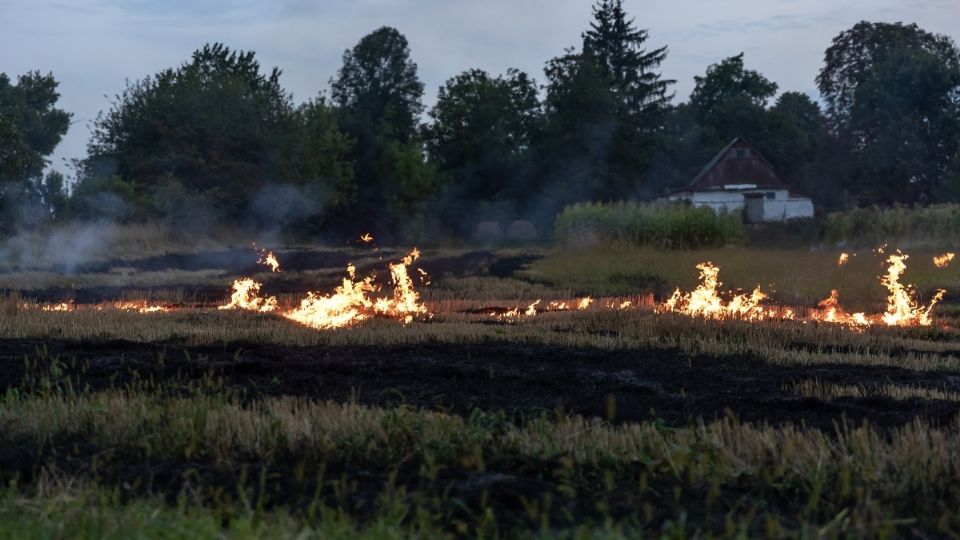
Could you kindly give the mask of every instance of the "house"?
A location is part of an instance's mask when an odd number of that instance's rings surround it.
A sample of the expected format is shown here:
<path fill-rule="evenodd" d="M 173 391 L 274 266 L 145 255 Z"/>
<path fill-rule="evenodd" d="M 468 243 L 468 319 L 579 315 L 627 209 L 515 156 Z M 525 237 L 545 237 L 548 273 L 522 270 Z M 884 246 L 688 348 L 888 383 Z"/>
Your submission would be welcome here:
<path fill-rule="evenodd" d="M 710 207 L 717 212 L 742 212 L 748 223 L 781 222 L 796 218 L 812 217 L 814 213 L 813 200 L 794 191 L 784 177 L 752 146 L 738 136 L 716 155 L 693 180 L 689 186 L 674 191 L 659 198 L 658 202 L 686 202 L 693 205 Z"/>

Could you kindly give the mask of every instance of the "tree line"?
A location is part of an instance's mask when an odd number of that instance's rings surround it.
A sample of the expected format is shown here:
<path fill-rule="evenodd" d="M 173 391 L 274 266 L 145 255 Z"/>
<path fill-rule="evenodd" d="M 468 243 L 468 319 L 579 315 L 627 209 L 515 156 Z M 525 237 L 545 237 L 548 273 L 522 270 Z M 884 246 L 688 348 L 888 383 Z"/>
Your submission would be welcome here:
<path fill-rule="evenodd" d="M 526 219 L 548 226 L 561 208 L 575 202 L 650 198 L 688 183 L 717 151 L 737 136 L 744 136 L 823 210 L 869 205 L 919 204 L 960 200 L 960 52 L 950 37 L 930 33 L 913 24 L 861 22 L 834 37 L 816 80 L 821 103 L 800 92 L 786 91 L 748 65 L 743 53 L 708 66 L 685 101 L 679 102 L 660 69 L 668 54 L 667 46 L 650 47 L 649 36 L 624 9 L 623 0 L 597 0 L 579 45 L 546 62 L 542 81 L 514 68 L 497 75 L 473 68 L 447 79 L 429 111 L 423 104 L 424 88 L 406 38 L 395 28 L 378 28 L 344 52 L 340 69 L 316 98 L 297 105 L 281 84 L 281 70 L 262 70 L 254 52 L 233 50 L 221 43 L 205 45 L 180 65 L 127 84 L 93 123 L 86 157 L 74 162 L 75 178 L 69 189 L 59 171 L 44 173 L 52 152 L 69 127 L 71 114 L 58 108 L 57 83 L 52 74 L 0 75 L 0 226 L 4 231 L 64 219 L 163 220 L 188 232 L 219 224 L 274 228 L 304 235 L 352 235 L 361 230 L 390 237 L 463 238 L 482 220 Z"/>

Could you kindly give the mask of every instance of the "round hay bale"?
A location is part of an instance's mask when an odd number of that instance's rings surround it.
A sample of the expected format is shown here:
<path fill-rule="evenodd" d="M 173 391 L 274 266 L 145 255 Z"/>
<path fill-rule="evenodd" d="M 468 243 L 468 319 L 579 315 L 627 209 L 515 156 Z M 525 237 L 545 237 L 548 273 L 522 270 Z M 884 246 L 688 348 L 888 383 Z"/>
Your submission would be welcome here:
<path fill-rule="evenodd" d="M 531 242 L 536 240 L 538 236 L 535 225 L 528 221 L 524 220 L 516 220 L 511 223 L 507 230 L 507 240 L 514 242 Z"/>
<path fill-rule="evenodd" d="M 492 242 L 497 242 L 502 240 L 503 235 L 501 227 L 499 223 L 495 221 L 484 221 L 477 224 L 474 230 L 473 238 L 475 241 L 487 243 Z"/>

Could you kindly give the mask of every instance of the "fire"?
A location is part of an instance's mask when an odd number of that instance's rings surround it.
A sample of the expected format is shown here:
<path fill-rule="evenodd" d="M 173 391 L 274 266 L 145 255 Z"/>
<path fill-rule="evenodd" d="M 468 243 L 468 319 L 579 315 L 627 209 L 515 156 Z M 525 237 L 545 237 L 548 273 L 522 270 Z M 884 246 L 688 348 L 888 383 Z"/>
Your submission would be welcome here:
<path fill-rule="evenodd" d="M 270 312 L 276 310 L 278 305 L 276 297 L 272 297 L 264 298 L 259 296 L 261 284 L 250 278 L 241 278 L 234 281 L 232 285 L 233 292 L 229 303 L 218 307 L 218 310 L 239 309 L 262 312 Z"/>
<path fill-rule="evenodd" d="M 374 306 L 374 302 L 368 294 L 377 292 L 379 288 L 373 282 L 373 277 L 368 277 L 361 280 L 356 280 L 356 270 L 352 264 L 347 267 L 348 275 L 332 294 L 324 296 L 310 291 L 298 307 L 290 311 L 283 313 L 283 316 L 306 326 L 318 329 L 328 329 L 344 327 L 361 322 L 369 318 Z"/>
<path fill-rule="evenodd" d="M 408 269 L 420 256 L 420 251 L 415 248 L 399 263 L 389 265 L 393 286 L 393 296 L 389 298 L 377 298 L 373 296 L 381 290 L 372 276 L 357 281 L 356 268 L 352 265 L 348 265 L 348 275 L 332 294 L 326 296 L 311 292 L 303 299 L 298 307 L 281 315 L 309 327 L 319 329 L 328 329 L 352 326 L 377 315 L 398 319 L 405 324 L 413 321 L 415 317 L 429 314 L 428 308 L 422 303 L 410 277 Z"/>
<path fill-rule="evenodd" d="M 376 315 L 380 315 L 398 319 L 405 323 L 412 322 L 416 316 L 429 314 L 428 309 L 420 300 L 419 294 L 414 288 L 407 268 L 421 256 L 419 250 L 415 248 L 399 263 L 389 265 L 393 286 L 393 296 L 389 298 L 378 298 L 374 295 L 381 290 L 372 276 L 357 280 L 355 265 L 350 264 L 347 268 L 347 275 L 333 293 L 326 295 L 309 291 L 298 307 L 279 313 L 284 317 L 309 327 L 319 329 L 339 328 L 354 325 Z M 233 292 L 229 302 L 217 309 L 240 309 L 261 312 L 271 312 L 280 311 L 276 297 L 260 297 L 261 284 L 250 278 L 240 278 L 233 282 Z M 429 278 L 425 272 L 419 271 L 423 280 Z"/>
<path fill-rule="evenodd" d="M 844 252 L 839 255 L 837 262 L 837 266 L 842 266 L 848 262 L 849 258 L 849 254 L 845 252 Z"/>
<path fill-rule="evenodd" d="M 816 320 L 819 320 L 823 322 L 845 324 L 856 327 L 869 326 L 871 323 L 863 312 L 849 314 L 840 306 L 839 299 L 839 294 L 837 290 L 833 288 L 829 297 L 819 302 L 818 306 L 823 310 L 812 317 Z"/>
<path fill-rule="evenodd" d="M 280 266 L 279 262 L 275 256 L 272 252 L 264 249 L 260 253 L 260 257 L 257 262 L 271 268 L 272 272 L 280 272 Z"/>
<path fill-rule="evenodd" d="M 933 257 L 933 261 L 934 265 L 938 268 L 946 268 L 955 257 L 955 253 L 949 252 L 942 255 Z"/>
<path fill-rule="evenodd" d="M 151 305 L 146 301 L 123 301 L 113 303 L 112 307 L 117 310 L 130 311 L 136 311 L 142 314 L 149 313 L 168 312 L 172 310 L 169 307 L 157 305 Z"/>
<path fill-rule="evenodd" d="M 912 298 L 914 291 L 912 286 L 905 286 L 900 283 L 900 278 L 906 269 L 905 261 L 910 257 L 898 251 L 887 259 L 889 266 L 885 275 L 881 277 L 881 282 L 889 292 L 886 312 L 882 316 L 882 321 L 889 326 L 927 326 L 931 324 L 930 312 L 933 308 L 944 296 L 945 290 L 939 289 L 931 300 L 929 304 L 925 306 L 919 303 Z"/>
<path fill-rule="evenodd" d="M 426 314 L 428 310 L 425 305 L 420 302 L 419 295 L 414 288 L 407 268 L 420 257 L 420 251 L 414 247 L 410 254 L 405 257 L 401 263 L 391 264 L 389 266 L 394 287 L 394 293 L 393 304 L 383 304 L 378 307 L 378 311 L 389 315 L 400 316 L 404 323 L 412 322 L 414 316 Z M 424 278 L 427 274 L 421 271 Z"/>
<path fill-rule="evenodd" d="M 577 310 L 585 310 L 593 303 L 593 299 L 590 297 L 586 297 L 581 299 L 577 303 Z"/>
<path fill-rule="evenodd" d="M 360 236 L 359 240 L 363 243 L 368 244 L 373 242 L 374 238 L 370 233 L 365 233 Z"/>
<path fill-rule="evenodd" d="M 762 307 L 761 302 L 768 296 L 760 291 L 759 286 L 749 294 L 733 294 L 727 302 L 716 292 L 722 284 L 718 279 L 719 269 L 709 261 L 696 266 L 700 271 L 700 285 L 690 293 L 685 294 L 678 288 L 669 299 L 657 308 L 657 312 L 676 312 L 695 317 L 702 317 L 710 319 L 725 319 L 732 318 L 748 320 L 760 320 L 771 317 L 771 313 Z"/>
<path fill-rule="evenodd" d="M 47 304 L 42 306 L 41 309 L 43 311 L 51 311 L 60 312 L 71 311 L 74 309 L 74 305 L 71 303 L 62 302 L 64 303 L 52 304 Z"/>

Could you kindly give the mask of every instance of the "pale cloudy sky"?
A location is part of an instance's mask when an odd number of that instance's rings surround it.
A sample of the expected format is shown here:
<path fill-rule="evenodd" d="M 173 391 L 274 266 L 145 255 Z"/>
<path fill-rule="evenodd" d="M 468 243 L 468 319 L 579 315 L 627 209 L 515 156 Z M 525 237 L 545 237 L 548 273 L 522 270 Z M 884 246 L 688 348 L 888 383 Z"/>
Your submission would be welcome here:
<path fill-rule="evenodd" d="M 30 70 L 52 71 L 61 84 L 61 106 L 75 114 L 73 126 L 54 156 L 54 167 L 68 172 L 60 160 L 82 156 L 89 136 L 88 123 L 109 106 L 108 98 L 122 90 L 125 79 L 137 79 L 183 62 L 193 50 L 208 42 L 220 41 L 235 49 L 254 50 L 265 68 L 277 66 L 285 71 L 281 81 L 299 103 L 325 89 L 339 66 L 342 53 L 365 34 L 383 25 L 396 26 L 410 41 L 412 55 L 427 86 L 426 104 L 432 104 L 438 87 L 449 77 L 474 66 L 497 74 L 516 66 L 542 81 L 544 61 L 579 43 L 579 36 L 589 22 L 591 0 L 199 0 L 0 0 L 0 71 L 12 76 Z M 640 27 L 650 30 L 649 47 L 670 46 L 662 74 L 677 81 L 676 100 L 685 100 L 693 85 L 693 75 L 702 74 L 709 64 L 743 51 L 747 65 L 777 82 L 782 90 L 799 90 L 817 98 L 814 79 L 831 38 L 860 20 L 915 22 L 929 31 L 946 34 L 960 41 L 960 0 L 626 0 L 626 6 Z"/>

